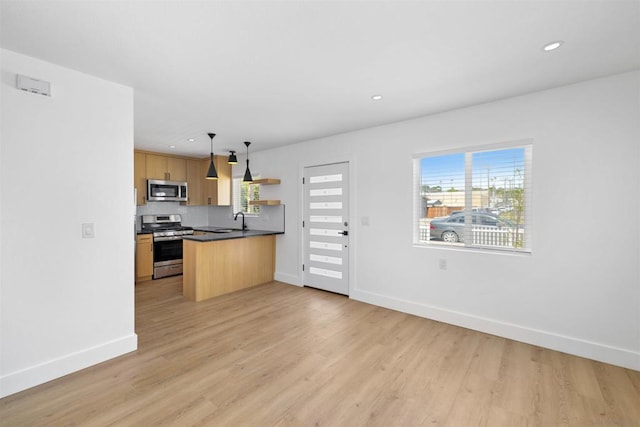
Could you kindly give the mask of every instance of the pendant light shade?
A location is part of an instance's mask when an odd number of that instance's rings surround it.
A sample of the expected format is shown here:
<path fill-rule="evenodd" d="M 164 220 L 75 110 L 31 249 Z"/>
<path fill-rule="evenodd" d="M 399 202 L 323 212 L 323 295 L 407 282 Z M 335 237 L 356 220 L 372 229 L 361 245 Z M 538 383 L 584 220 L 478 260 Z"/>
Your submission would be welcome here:
<path fill-rule="evenodd" d="M 246 169 L 243 180 L 245 182 L 252 182 L 253 180 L 249 167 L 249 145 L 252 143 L 248 141 L 243 142 L 247 148 Z"/>
<path fill-rule="evenodd" d="M 213 142 L 213 138 L 217 135 L 213 133 L 209 133 L 208 136 L 210 137 L 211 141 L 211 152 L 210 154 L 211 158 L 211 162 L 207 173 L 206 178 L 207 179 L 217 180 L 218 178 L 217 172 L 214 163 Z"/>
<path fill-rule="evenodd" d="M 237 153 L 234 151 L 230 151 L 230 154 L 228 158 L 228 164 L 232 164 L 233 165 L 238 163 L 238 161 L 235 153 Z"/>

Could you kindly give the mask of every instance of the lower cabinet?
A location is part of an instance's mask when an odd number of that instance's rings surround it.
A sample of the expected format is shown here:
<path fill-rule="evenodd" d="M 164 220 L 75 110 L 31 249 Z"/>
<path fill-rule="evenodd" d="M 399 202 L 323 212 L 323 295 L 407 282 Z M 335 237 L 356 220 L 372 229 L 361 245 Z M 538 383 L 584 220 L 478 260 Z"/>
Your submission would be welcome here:
<path fill-rule="evenodd" d="M 150 234 L 141 234 L 136 236 L 136 271 L 135 276 L 137 282 L 151 279 L 153 275 L 153 236 Z"/>
<path fill-rule="evenodd" d="M 183 296 L 190 301 L 200 301 L 274 280 L 275 266 L 275 235 L 267 235 L 241 238 L 207 241 L 184 240 L 183 263 Z"/>

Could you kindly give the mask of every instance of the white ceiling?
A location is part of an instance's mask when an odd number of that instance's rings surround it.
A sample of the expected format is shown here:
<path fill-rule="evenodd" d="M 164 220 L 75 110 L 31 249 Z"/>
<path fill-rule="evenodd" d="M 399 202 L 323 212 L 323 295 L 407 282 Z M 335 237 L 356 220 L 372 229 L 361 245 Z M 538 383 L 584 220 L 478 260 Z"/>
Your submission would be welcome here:
<path fill-rule="evenodd" d="M 2 47 L 135 88 L 135 146 L 141 149 L 190 155 L 207 155 L 211 146 L 206 132 L 218 133 L 214 141 L 217 153 L 230 148 L 244 153 L 243 140 L 253 141 L 252 149 L 259 150 L 411 118 L 640 68 L 640 1 L 277 1 L 0 1 L 0 43 Z M 554 52 L 543 52 L 542 46 L 557 39 L 566 43 Z M 384 94 L 383 101 L 371 101 L 373 94 Z"/>

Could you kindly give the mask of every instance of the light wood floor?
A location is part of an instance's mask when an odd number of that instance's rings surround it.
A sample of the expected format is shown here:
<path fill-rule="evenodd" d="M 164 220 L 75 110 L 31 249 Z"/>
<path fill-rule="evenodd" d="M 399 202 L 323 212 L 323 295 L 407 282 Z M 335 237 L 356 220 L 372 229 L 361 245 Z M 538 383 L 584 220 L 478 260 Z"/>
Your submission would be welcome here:
<path fill-rule="evenodd" d="M 136 291 L 136 326 L 140 350 L 0 400 L 0 426 L 115 425 L 119 426 L 194 425 L 238 426 L 418 426 L 422 425 L 481 426 L 640 426 L 640 372 L 628 370 L 356 302 L 337 295 L 275 282 L 199 303 L 184 301 L 181 295 L 181 277 L 138 284 Z"/>

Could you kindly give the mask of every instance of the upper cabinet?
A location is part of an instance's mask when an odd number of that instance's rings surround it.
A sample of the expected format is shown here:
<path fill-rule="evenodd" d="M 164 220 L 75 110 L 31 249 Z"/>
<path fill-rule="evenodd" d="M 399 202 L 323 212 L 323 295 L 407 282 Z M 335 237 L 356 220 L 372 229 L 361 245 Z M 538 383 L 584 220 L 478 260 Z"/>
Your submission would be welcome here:
<path fill-rule="evenodd" d="M 147 179 L 151 179 L 177 181 L 186 181 L 187 179 L 186 159 L 156 154 L 146 154 L 146 175 Z"/>
<path fill-rule="evenodd" d="M 187 205 L 194 206 L 203 205 L 203 192 L 202 187 L 204 183 L 204 176 L 202 173 L 201 168 L 202 160 L 198 159 L 188 159 L 186 162 L 187 173 L 188 193 L 188 198 Z"/>
<path fill-rule="evenodd" d="M 134 187 L 136 191 L 136 205 L 144 205 L 146 202 L 146 154 L 138 152 L 134 152 Z"/>
<path fill-rule="evenodd" d="M 186 204 L 191 206 L 206 205 L 231 205 L 231 167 L 224 156 L 215 156 L 214 161 L 218 175 L 218 180 L 209 180 L 205 179 L 210 162 L 210 158 L 201 159 L 181 157 L 153 153 L 134 151 L 134 187 L 137 191 L 136 205 L 142 205 L 146 203 L 147 180 L 152 179 L 176 181 L 186 181 L 188 185 L 188 200 Z"/>
<path fill-rule="evenodd" d="M 203 205 L 231 205 L 231 189 L 232 185 L 231 178 L 231 165 L 228 164 L 226 156 L 214 156 L 214 163 L 218 177 L 217 181 L 205 179 L 202 184 L 203 192 Z M 206 175 L 210 164 L 210 158 L 201 160 L 201 175 L 203 179 Z"/>

